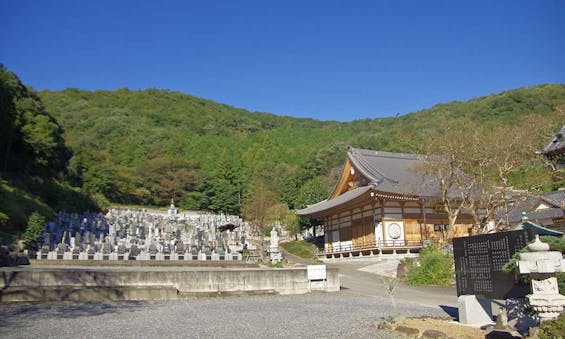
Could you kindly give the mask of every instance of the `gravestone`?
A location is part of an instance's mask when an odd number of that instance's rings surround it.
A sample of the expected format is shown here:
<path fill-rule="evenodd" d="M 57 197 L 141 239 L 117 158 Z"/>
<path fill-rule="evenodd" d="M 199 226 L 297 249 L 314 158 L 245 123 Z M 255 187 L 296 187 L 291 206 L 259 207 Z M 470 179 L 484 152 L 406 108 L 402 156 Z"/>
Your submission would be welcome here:
<path fill-rule="evenodd" d="M 94 260 L 95 252 L 96 254 L 95 247 L 91 245 L 90 246 L 89 244 L 87 250 L 88 256 L 88 260 Z"/>
<path fill-rule="evenodd" d="M 128 260 L 136 260 L 139 253 L 137 245 L 132 245 L 130 249 L 129 256 L 128 255 Z"/>
<path fill-rule="evenodd" d="M 57 256 L 55 257 L 59 260 L 62 260 L 65 252 L 66 252 L 67 247 L 64 243 L 60 243 L 57 247 L 57 252 L 56 250 Z"/>
<path fill-rule="evenodd" d="M 517 252 L 527 245 L 531 237 L 526 231 L 520 230 L 483 235 L 480 235 L 453 239 L 454 254 L 457 290 L 457 295 L 475 295 L 486 298 L 499 299 L 504 299 L 522 297 L 528 293 L 529 289 L 527 285 L 521 282 L 517 274 L 504 272 L 502 268 L 511 258 Z"/>
<path fill-rule="evenodd" d="M 156 256 L 158 252 L 158 250 L 156 244 L 152 243 L 151 245 L 150 243 L 149 249 L 148 251 L 150 256 L 150 260 L 156 260 Z"/>
<path fill-rule="evenodd" d="M 79 248 L 74 248 L 72 251 L 72 259 L 74 260 L 78 260 L 79 258 L 80 252 Z"/>
<path fill-rule="evenodd" d="M 126 246 L 123 244 L 119 244 L 117 248 L 118 260 L 124 260 L 124 258 L 126 250 Z"/>

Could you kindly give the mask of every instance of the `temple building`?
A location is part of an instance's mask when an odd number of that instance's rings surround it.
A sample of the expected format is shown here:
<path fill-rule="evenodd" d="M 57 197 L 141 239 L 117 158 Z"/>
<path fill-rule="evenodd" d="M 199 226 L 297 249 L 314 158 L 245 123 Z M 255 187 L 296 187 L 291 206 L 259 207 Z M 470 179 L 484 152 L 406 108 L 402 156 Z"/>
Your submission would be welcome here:
<path fill-rule="evenodd" d="M 424 161 L 424 156 L 418 155 L 385 152 L 353 148 L 348 148 L 346 161 L 341 176 L 327 199 L 298 211 L 296 215 L 317 219 L 323 221 L 325 234 L 324 254 L 328 257 L 366 255 L 397 251 L 419 251 L 426 241 L 437 242 L 444 241 L 448 222 L 448 217 L 439 201 L 439 185 L 431 180 L 427 180 L 418 168 Z M 467 236 L 472 223 L 470 216 L 461 215 L 457 220 L 453 237 Z"/>
<path fill-rule="evenodd" d="M 509 226 L 514 227 L 522 222 L 524 218 L 539 225 L 556 231 L 565 232 L 565 190 L 558 190 L 556 191 L 546 192 L 541 194 L 512 204 L 508 212 L 504 214 L 503 219 Z"/>

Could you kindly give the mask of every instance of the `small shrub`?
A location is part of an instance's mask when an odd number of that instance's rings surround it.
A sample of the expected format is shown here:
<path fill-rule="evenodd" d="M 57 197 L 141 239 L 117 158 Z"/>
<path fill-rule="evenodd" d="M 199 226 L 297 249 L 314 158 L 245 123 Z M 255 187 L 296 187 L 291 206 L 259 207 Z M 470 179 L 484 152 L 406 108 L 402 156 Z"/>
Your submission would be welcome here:
<path fill-rule="evenodd" d="M 276 263 L 269 263 L 269 266 L 272 268 L 283 268 L 284 266 L 283 262 L 281 261 L 280 261 Z"/>
<path fill-rule="evenodd" d="M 561 313 L 558 318 L 553 320 L 549 320 L 542 322 L 540 326 L 539 337 L 541 339 L 548 339 L 565 338 L 565 313 Z"/>
<path fill-rule="evenodd" d="M 454 278 L 453 259 L 450 255 L 444 253 L 435 245 L 430 245 L 421 252 L 417 265 L 412 265 L 407 272 L 407 283 L 410 285 L 448 285 L 452 284 Z"/>

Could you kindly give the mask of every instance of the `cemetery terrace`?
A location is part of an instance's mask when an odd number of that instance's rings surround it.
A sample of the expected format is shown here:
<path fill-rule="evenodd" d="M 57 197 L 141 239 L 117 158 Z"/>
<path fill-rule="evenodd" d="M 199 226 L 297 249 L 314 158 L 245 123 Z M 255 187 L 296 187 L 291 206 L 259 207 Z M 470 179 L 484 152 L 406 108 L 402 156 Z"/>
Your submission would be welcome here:
<path fill-rule="evenodd" d="M 242 250 L 248 245 L 251 230 L 250 225 L 237 216 L 199 213 L 178 213 L 172 204 L 167 213 L 148 210 L 110 209 L 106 216 L 99 213 L 71 214 L 59 211 L 56 221 L 47 223 L 41 248 L 37 255 L 37 260 L 193 260 L 242 260 Z"/>

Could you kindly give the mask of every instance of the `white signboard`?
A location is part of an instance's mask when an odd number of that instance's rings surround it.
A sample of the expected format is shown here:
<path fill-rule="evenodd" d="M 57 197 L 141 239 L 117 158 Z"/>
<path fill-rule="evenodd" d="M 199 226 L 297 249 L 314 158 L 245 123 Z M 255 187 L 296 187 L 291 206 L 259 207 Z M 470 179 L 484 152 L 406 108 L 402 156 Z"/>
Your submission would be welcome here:
<path fill-rule="evenodd" d="M 309 280 L 325 280 L 326 278 L 326 266 L 324 265 L 308 265 L 307 268 L 307 275 Z"/>

